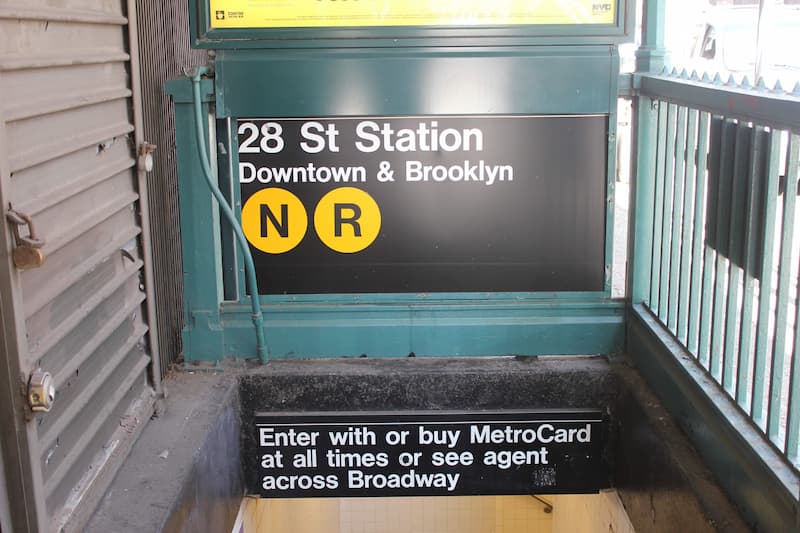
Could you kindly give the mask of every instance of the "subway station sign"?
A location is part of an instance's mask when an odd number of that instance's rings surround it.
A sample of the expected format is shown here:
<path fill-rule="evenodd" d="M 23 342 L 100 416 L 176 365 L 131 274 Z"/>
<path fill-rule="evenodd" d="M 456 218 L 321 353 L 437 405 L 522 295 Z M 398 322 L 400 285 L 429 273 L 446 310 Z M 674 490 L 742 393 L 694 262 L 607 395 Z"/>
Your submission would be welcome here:
<path fill-rule="evenodd" d="M 271 498 L 496 495 L 551 493 L 592 493 L 609 486 L 608 468 L 603 459 L 604 422 L 600 410 L 549 410 L 466 413 L 369 413 L 317 414 L 295 413 L 258 415 L 249 441 L 258 464 L 257 475 L 250 475 L 249 493 Z"/>
<path fill-rule="evenodd" d="M 601 291 L 604 285 L 605 199 L 607 156 L 607 116 L 508 116 L 437 116 L 274 119 L 239 119 L 238 124 L 238 175 L 241 189 L 243 229 L 253 251 L 259 283 L 267 293 L 292 294 L 315 293 Z"/>
<path fill-rule="evenodd" d="M 616 2 L 600 0 L 511 0 L 497 1 L 475 0 L 286 0 L 276 1 L 250 0 L 209 0 L 211 28 L 369 27 L 392 26 L 419 26 L 426 27 L 516 25 L 563 25 L 614 24 L 616 15 Z"/>

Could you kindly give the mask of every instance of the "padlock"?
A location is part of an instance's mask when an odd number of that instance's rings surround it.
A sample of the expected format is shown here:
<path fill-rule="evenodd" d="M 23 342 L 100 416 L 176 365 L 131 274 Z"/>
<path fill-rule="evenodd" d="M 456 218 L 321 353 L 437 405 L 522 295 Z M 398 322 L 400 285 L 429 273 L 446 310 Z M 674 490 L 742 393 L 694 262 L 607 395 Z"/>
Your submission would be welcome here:
<path fill-rule="evenodd" d="M 40 248 L 35 248 L 28 245 L 22 245 L 13 249 L 12 256 L 15 267 L 21 270 L 24 270 L 41 267 L 44 263 L 45 259 L 44 251 Z"/>
<path fill-rule="evenodd" d="M 13 249 L 12 256 L 15 267 L 21 270 L 37 268 L 42 266 L 46 258 L 43 249 L 45 242 L 37 237 L 31 217 L 23 213 L 15 211 L 10 205 L 6 217 L 11 226 L 15 242 L 15 248 Z M 20 233 L 20 227 L 27 226 L 28 230 L 28 235 L 23 237 Z"/>

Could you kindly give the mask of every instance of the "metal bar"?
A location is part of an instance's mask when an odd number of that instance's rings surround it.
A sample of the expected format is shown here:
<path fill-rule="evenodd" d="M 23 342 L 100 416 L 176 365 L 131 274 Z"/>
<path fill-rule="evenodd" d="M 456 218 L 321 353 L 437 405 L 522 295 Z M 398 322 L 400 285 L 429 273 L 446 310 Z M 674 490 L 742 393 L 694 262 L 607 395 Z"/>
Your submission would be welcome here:
<path fill-rule="evenodd" d="M 81 321 L 88 315 L 97 309 L 105 300 L 133 277 L 137 276 L 142 265 L 141 260 L 137 259 L 133 263 L 126 262 L 123 268 L 114 274 L 102 288 L 92 291 L 91 295 L 85 298 L 80 308 L 73 311 L 54 328 L 40 338 L 38 342 L 32 343 L 29 347 L 29 356 L 34 359 L 39 359 L 58 344 L 63 341 L 72 330 L 78 327 Z M 55 388 L 59 388 L 58 382 Z"/>
<path fill-rule="evenodd" d="M 724 118 L 715 115 L 711 120 L 710 135 L 710 144 L 708 157 L 707 196 L 707 210 L 705 232 L 705 247 L 702 289 L 702 306 L 700 315 L 701 319 L 699 335 L 698 360 L 703 367 L 710 369 L 711 341 L 711 319 L 713 315 L 714 276 L 715 272 L 713 266 L 716 260 L 717 253 L 713 246 L 708 245 L 707 241 L 716 235 L 718 195 L 719 181 L 719 168 Z"/>
<path fill-rule="evenodd" d="M 679 302 L 678 297 L 681 274 L 680 269 L 682 251 L 684 247 L 684 243 L 681 237 L 684 225 L 688 225 L 688 217 L 684 218 L 682 214 L 685 209 L 684 201 L 685 177 L 685 163 L 687 151 L 686 141 L 687 135 L 687 109 L 681 105 L 677 111 L 677 128 L 674 152 L 674 197 L 672 217 L 672 227 L 669 278 L 667 314 L 667 327 L 675 333 Z"/>
<path fill-rule="evenodd" d="M 0 56 L 0 72 L 40 69 L 51 67 L 66 67 L 80 65 L 100 64 L 120 62 L 127 62 L 130 58 L 128 54 L 116 49 L 79 49 L 71 47 L 65 51 L 34 54 L 11 54 Z"/>
<path fill-rule="evenodd" d="M 142 229 L 140 238 L 144 265 L 144 275 L 149 334 L 147 338 L 151 363 L 149 375 L 154 388 L 157 393 L 161 393 L 161 378 L 162 374 L 160 366 L 161 360 L 159 348 L 158 322 L 156 312 L 155 279 L 153 268 L 153 256 L 149 206 L 149 198 L 146 169 L 140 164 L 136 167 L 137 177 L 137 188 L 139 195 L 138 219 Z M 130 63 L 135 146 L 137 151 L 145 143 L 143 109 L 141 83 L 141 71 L 139 63 L 138 30 L 135 0 L 127 0 L 128 32 L 128 41 L 131 58 Z"/>
<path fill-rule="evenodd" d="M 102 125 L 92 129 L 84 129 L 75 132 L 73 136 L 67 138 L 59 137 L 53 140 L 32 146 L 9 155 L 10 164 L 13 172 L 17 172 L 71 153 L 93 145 L 96 145 L 110 139 L 123 138 L 133 131 L 134 127 L 126 120 L 125 121 Z"/>
<path fill-rule="evenodd" d="M 795 321 L 794 325 L 795 333 L 790 365 L 790 379 L 788 389 L 788 406 L 786 435 L 784 451 L 788 458 L 796 467 L 798 466 L 800 438 L 800 363 L 798 353 L 800 349 L 800 307 L 797 303 L 800 295 L 795 294 Z M 794 164 L 786 169 L 787 183 L 797 183 L 800 171 L 797 165 L 797 153 L 800 136 L 792 135 L 791 140 L 791 149 L 795 155 Z M 795 285 L 800 287 L 800 266 L 795 281 Z"/>
<path fill-rule="evenodd" d="M 629 215 L 628 241 L 629 239 L 628 254 L 629 273 L 628 280 L 628 293 L 632 302 L 650 305 L 650 294 L 654 229 L 654 221 L 655 169 L 658 114 L 656 102 L 646 97 L 638 96 L 633 99 L 632 113 L 636 118 L 633 122 L 633 149 L 632 160 L 636 162 L 631 182 L 633 188 L 632 195 L 635 199 Z"/>
<path fill-rule="evenodd" d="M 614 263 L 614 229 L 616 225 L 616 187 L 617 165 L 618 133 L 617 129 L 618 119 L 618 77 L 614 76 L 611 80 L 612 88 L 609 97 L 609 112 L 607 125 L 609 142 L 607 154 L 606 181 L 606 212 L 604 256 L 604 291 L 608 298 L 612 296 Z M 613 71 L 619 71 L 619 54 L 614 50 L 611 58 Z"/>
<path fill-rule="evenodd" d="M 773 355 L 770 366 L 770 376 L 768 403 L 767 436 L 775 443 L 780 437 L 781 396 L 783 392 L 785 354 L 787 347 L 787 341 L 789 310 L 789 302 L 791 291 L 791 270 L 797 188 L 797 174 L 792 172 L 798 165 L 798 152 L 800 152 L 800 140 L 797 135 L 792 135 L 786 161 L 786 186 L 784 194 L 780 257 L 778 267 L 777 305 L 775 318 L 776 328 L 773 343 Z"/>
<path fill-rule="evenodd" d="M 673 211 L 675 180 L 675 147 L 677 106 L 668 104 L 665 156 L 663 225 L 661 239 L 661 269 L 659 282 L 659 296 L 658 315 L 662 322 L 667 323 L 669 295 L 671 252 L 671 243 L 673 219 Z"/>
<path fill-rule="evenodd" d="M 708 138 L 710 122 L 710 115 L 704 112 L 700 112 L 697 150 L 695 158 L 696 162 L 695 175 L 697 193 L 695 205 L 692 256 L 691 288 L 688 303 L 689 312 L 687 328 L 688 332 L 687 348 L 694 356 L 699 356 L 699 342 L 701 313 L 701 290 L 703 286 L 704 268 L 705 263 L 703 259 L 705 244 L 706 204 L 708 148 Z"/>
<path fill-rule="evenodd" d="M 45 490 L 49 496 L 68 473 L 70 468 L 75 464 L 80 456 L 85 453 L 86 449 L 102 426 L 109 421 L 109 417 L 128 393 L 134 384 L 146 369 L 150 358 L 143 354 L 139 359 L 135 361 L 113 394 L 106 396 L 104 401 L 97 410 L 96 414 L 81 433 L 77 440 L 50 472 L 45 481 Z"/>
<path fill-rule="evenodd" d="M 655 172 L 655 195 L 654 199 L 652 263 L 650 286 L 650 308 L 657 312 L 660 298 L 660 286 L 659 281 L 661 277 L 662 254 L 664 214 L 664 204 L 666 145 L 667 117 L 668 104 L 664 102 L 658 102 L 657 150 Z"/>
<path fill-rule="evenodd" d="M 764 217 L 764 236 L 761 253 L 758 314 L 754 360 L 753 387 L 750 416 L 760 428 L 766 429 L 765 397 L 768 360 L 771 356 L 769 343 L 773 330 L 771 319 L 773 311 L 772 297 L 773 287 L 773 271 L 775 267 L 774 251 L 780 176 L 781 133 L 772 129 L 769 135 L 769 151 L 766 172 L 766 183 Z"/>
<path fill-rule="evenodd" d="M 53 255 L 58 251 L 73 243 L 98 225 L 98 221 L 105 221 L 120 212 L 128 209 L 140 199 L 140 195 L 130 190 L 122 190 L 117 193 L 94 203 L 91 207 L 86 209 L 80 216 L 62 224 L 48 235 L 48 239 L 44 249 L 49 255 Z"/>
<path fill-rule="evenodd" d="M 129 98 L 132 92 L 127 88 L 98 86 L 88 90 L 84 88 L 65 91 L 56 98 L 42 99 L 35 99 L 27 102 L 16 104 L 5 111 L 5 118 L 8 122 L 29 119 L 55 113 L 68 111 L 79 108 Z"/>
<path fill-rule="evenodd" d="M 724 389 L 733 395 L 735 386 L 734 377 L 737 372 L 741 348 L 738 344 L 741 320 L 740 302 L 743 273 L 743 241 L 748 192 L 747 187 L 748 170 L 750 165 L 750 153 L 752 145 L 752 127 L 739 123 L 736 129 L 732 172 L 730 222 L 728 226 L 729 276 L 727 291 L 727 303 L 722 364 L 722 384 Z"/>
<path fill-rule="evenodd" d="M 767 182 L 765 173 L 768 135 L 763 127 L 756 127 L 751 148 L 747 182 L 749 193 L 746 215 L 745 242 L 743 253 L 744 278 L 740 336 L 739 341 L 739 360 L 735 399 L 740 406 L 747 411 L 749 407 L 753 370 L 752 365 L 753 341 L 756 324 L 753 320 L 756 284 L 759 273 L 758 255 L 763 238 L 764 202 L 764 192 Z"/>
<path fill-rule="evenodd" d="M 24 198 L 14 204 L 15 209 L 28 214 L 33 217 L 49 209 L 66 202 L 76 194 L 90 189 L 130 169 L 134 164 L 133 159 L 126 149 L 125 153 L 119 152 L 112 155 L 106 155 L 103 159 L 109 158 L 106 162 L 87 163 L 86 167 L 91 164 L 90 170 L 83 167 L 72 175 L 70 180 L 62 182 L 57 186 L 41 192 L 35 196 Z"/>
<path fill-rule="evenodd" d="M 543 505 L 543 511 L 546 513 L 552 513 L 553 509 L 552 503 L 536 495 L 531 495 L 531 497 Z"/>
<path fill-rule="evenodd" d="M 636 51 L 636 72 L 657 72 L 661 70 L 665 62 L 666 54 L 665 44 L 666 24 L 666 0 L 648 0 L 642 3 L 643 12 L 642 17 L 642 36 L 640 48 Z"/>
<path fill-rule="evenodd" d="M 660 75 L 636 74 L 640 94 L 656 99 L 669 101 L 717 114 L 723 114 L 731 118 L 736 118 L 774 128 L 800 131 L 800 115 L 797 111 L 797 97 L 788 94 L 772 93 L 755 93 L 749 89 L 718 85 L 700 81 L 676 79 Z"/>
<path fill-rule="evenodd" d="M 139 324 L 131 333 L 124 343 L 113 352 L 108 354 L 107 358 L 91 381 L 82 389 L 77 394 L 66 407 L 59 406 L 58 416 L 52 422 L 40 435 L 41 448 L 46 450 L 50 448 L 65 429 L 87 408 L 92 408 L 91 399 L 95 393 L 117 369 L 136 346 L 147 330 L 146 326 Z"/>
<path fill-rule="evenodd" d="M 711 338 L 711 356 L 709 370 L 718 383 L 721 377 L 724 342 L 725 308 L 729 262 L 725 248 L 728 241 L 731 204 L 731 183 L 732 161 L 734 150 L 736 123 L 730 119 L 726 119 L 722 127 L 718 169 L 716 227 L 714 244 L 717 249 L 716 257 Z M 713 189 L 710 194 L 714 194 Z"/>
<path fill-rule="evenodd" d="M 66 383 L 70 375 L 80 368 L 102 344 L 105 340 L 113 334 L 116 329 L 120 327 L 123 322 L 127 320 L 136 313 L 146 296 L 140 293 L 130 300 L 124 302 L 124 306 L 115 312 L 106 322 L 99 326 L 95 332 L 78 351 L 55 372 L 53 376 L 54 381 L 57 387 Z"/>
<path fill-rule="evenodd" d="M 791 463 L 798 467 L 800 436 L 800 361 L 798 361 L 798 351 L 800 348 L 800 327 L 798 327 L 797 321 L 799 317 L 796 313 L 795 318 L 794 338 L 791 355 L 788 390 L 788 407 L 785 440 L 783 449 L 785 454 Z M 794 283 L 800 282 L 797 276 Z"/>
<path fill-rule="evenodd" d="M 40 448 L 38 444 L 35 425 L 26 421 L 25 400 L 20 391 L 23 382 L 32 370 L 28 354 L 23 294 L 19 275 L 15 271 L 9 251 L 13 247 L 10 231 L 0 231 L 0 248 L 3 252 L 0 262 L 0 349 L 3 361 L 0 373 L 0 418 L 3 422 L 3 429 L 0 433 L 0 451 L 3 455 L 4 470 L 2 477 L 9 493 L 14 494 L 9 503 L 13 531 L 24 531 L 30 533 L 44 532 L 49 530 L 40 458 Z M 8 156 L 8 145 L 5 121 L 0 117 L 0 205 L 5 209 L 10 199 L 12 170 Z"/>
<path fill-rule="evenodd" d="M 123 25 L 127 22 L 124 16 L 111 12 L 100 10 L 78 9 L 49 6 L 45 7 L 33 7 L 19 3 L 13 6 L 0 6 L 0 19 L 17 20 L 37 20 L 51 22 L 67 22 L 89 24 L 116 25 Z"/>
<path fill-rule="evenodd" d="M 681 238 L 682 246 L 680 262 L 680 286 L 678 296 L 677 336 L 685 344 L 689 344 L 689 317 L 691 304 L 689 295 L 692 284 L 691 272 L 694 261 L 694 235 L 699 219 L 695 216 L 695 210 L 703 198 L 697 196 L 696 191 L 699 187 L 696 161 L 698 157 L 697 144 L 699 110 L 689 109 L 688 113 L 687 132 L 683 162 L 685 166 L 685 189 L 683 217 L 683 228 Z M 699 263 L 699 258 L 695 261 Z"/>
<path fill-rule="evenodd" d="M 116 254 L 132 239 L 136 238 L 142 231 L 137 227 L 131 226 L 110 236 L 111 241 L 68 272 L 59 276 L 57 280 L 44 286 L 34 294 L 27 298 L 25 308 L 25 314 L 28 319 L 60 295 L 66 288 L 75 283 L 84 275 L 97 267 L 99 263 Z M 113 216 L 105 221 L 116 221 Z M 127 214 L 124 209 L 118 213 Z M 110 222 L 106 227 L 111 226 Z"/>

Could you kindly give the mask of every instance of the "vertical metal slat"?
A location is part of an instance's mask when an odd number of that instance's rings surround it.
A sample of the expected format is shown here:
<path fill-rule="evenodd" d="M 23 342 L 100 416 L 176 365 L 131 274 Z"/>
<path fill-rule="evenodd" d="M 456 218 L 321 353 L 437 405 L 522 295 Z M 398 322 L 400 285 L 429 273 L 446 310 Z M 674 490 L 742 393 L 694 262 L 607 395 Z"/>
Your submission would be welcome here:
<path fill-rule="evenodd" d="M 663 217 L 661 241 L 661 264 L 659 286 L 659 296 L 658 315 L 663 323 L 667 323 L 669 296 L 671 248 L 672 226 L 674 222 L 673 211 L 675 180 L 675 149 L 677 106 L 673 104 L 668 104 L 667 127 L 665 154 Z"/>
<path fill-rule="evenodd" d="M 711 319 L 712 323 L 711 340 L 711 357 L 709 370 L 714 378 L 719 381 L 721 377 L 724 346 L 725 307 L 729 261 L 727 257 L 725 247 L 728 241 L 731 204 L 731 168 L 735 147 L 736 122 L 727 118 L 722 127 L 718 165 L 717 187 L 716 191 L 710 191 L 712 195 L 716 192 L 717 198 L 716 227 L 714 244 L 717 250 L 716 256 L 713 304 Z"/>
<path fill-rule="evenodd" d="M 708 157 L 707 212 L 706 216 L 704 269 L 702 289 L 702 301 L 698 355 L 698 360 L 706 369 L 710 369 L 711 363 L 711 330 L 714 307 L 713 299 L 715 282 L 714 276 L 715 272 L 714 266 L 718 251 L 707 243 L 717 233 L 717 212 L 719 181 L 719 167 L 722 148 L 723 125 L 725 121 L 724 117 L 714 116 L 711 121 L 710 136 L 710 149 Z"/>
<path fill-rule="evenodd" d="M 698 180 L 696 164 L 697 152 L 697 132 L 699 111 L 694 109 L 688 109 L 687 134 L 683 160 L 685 171 L 685 188 L 683 217 L 683 230 L 680 238 L 682 245 L 680 260 L 680 280 L 677 301 L 678 309 L 676 335 L 684 344 L 688 343 L 688 333 L 689 327 L 688 320 L 690 303 L 689 294 L 692 281 L 691 273 L 694 244 L 693 236 L 697 221 L 694 215 L 698 200 L 696 193 L 698 186 Z"/>
<path fill-rule="evenodd" d="M 697 184 L 696 189 L 696 195 L 691 262 L 692 267 L 690 295 L 688 300 L 689 304 L 687 347 L 689 352 L 699 356 L 700 329 L 701 313 L 701 291 L 704 284 L 704 262 L 706 211 L 707 171 L 708 155 L 708 138 L 710 122 L 710 115 L 706 113 L 701 113 L 699 119 L 698 141 L 696 155 L 695 180 Z"/>
<path fill-rule="evenodd" d="M 774 443 L 780 439 L 781 396 L 783 392 L 785 355 L 787 347 L 787 330 L 786 326 L 789 316 L 789 302 L 791 291 L 791 264 L 794 236 L 794 228 L 797 188 L 796 173 L 792 173 L 791 169 L 797 169 L 800 145 L 797 141 L 797 136 L 793 136 L 787 155 L 786 174 L 787 179 L 783 207 L 783 218 L 781 232 L 780 257 L 778 267 L 777 305 L 775 318 L 776 328 L 773 344 L 773 355 L 770 365 L 770 377 L 768 403 L 767 435 Z"/>
<path fill-rule="evenodd" d="M 659 100 L 658 108 L 657 148 L 656 161 L 654 211 L 653 222 L 653 250 L 650 291 L 650 308 L 657 312 L 660 298 L 659 283 L 661 275 L 662 232 L 664 220 L 664 206 L 663 202 L 665 182 L 664 174 L 666 155 L 667 115 L 668 104 Z"/>
<path fill-rule="evenodd" d="M 747 182 L 749 192 L 746 213 L 746 222 L 743 264 L 744 270 L 743 294 L 739 346 L 738 376 L 735 397 L 738 404 L 745 410 L 749 409 L 750 393 L 753 372 L 752 367 L 752 347 L 753 334 L 756 326 L 753 321 L 754 304 L 759 265 L 757 260 L 763 237 L 764 203 L 764 190 L 766 186 L 765 163 L 766 153 L 768 149 L 768 135 L 763 127 L 756 127 L 751 148 Z"/>
<path fill-rule="evenodd" d="M 780 132 L 770 131 L 769 152 L 767 164 L 764 216 L 764 236 L 761 253 L 758 312 L 754 361 L 753 386 L 750 416 L 761 429 L 766 429 L 766 402 L 765 398 L 768 360 L 770 359 L 770 342 L 774 328 L 770 320 L 773 314 L 772 294 L 773 288 L 773 272 L 775 265 L 774 251 L 778 201 L 779 196 L 781 137 Z"/>
<path fill-rule="evenodd" d="M 688 225 L 688 217 L 681 216 L 685 209 L 684 203 L 685 177 L 685 162 L 687 155 L 686 139 L 687 135 L 687 108 L 681 105 L 677 111 L 677 127 L 674 152 L 674 188 L 671 244 L 667 314 L 667 327 L 675 333 L 677 327 L 678 299 L 679 286 L 681 278 L 680 270 L 682 249 L 686 246 L 681 237 L 683 225 Z"/>
<path fill-rule="evenodd" d="M 748 179 L 752 141 L 752 128 L 748 125 L 739 123 L 736 129 L 734 149 L 732 175 L 730 221 L 728 228 L 729 276 L 727 292 L 727 305 L 725 327 L 725 337 L 722 362 L 722 384 L 724 389 L 730 393 L 734 391 L 734 377 L 737 372 L 741 348 L 738 344 L 741 323 L 740 300 L 742 294 L 741 287 L 743 276 L 743 239 L 745 235 L 745 214 L 748 196 Z"/>

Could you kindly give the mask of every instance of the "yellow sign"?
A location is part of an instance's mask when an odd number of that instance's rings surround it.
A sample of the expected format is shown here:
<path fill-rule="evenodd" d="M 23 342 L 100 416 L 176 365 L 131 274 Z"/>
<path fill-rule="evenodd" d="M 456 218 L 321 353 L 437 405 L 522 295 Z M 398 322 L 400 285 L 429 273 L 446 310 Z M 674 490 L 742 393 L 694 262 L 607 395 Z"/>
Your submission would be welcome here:
<path fill-rule="evenodd" d="M 364 250 L 377 238 L 381 227 L 381 212 L 376 202 L 367 192 L 351 187 L 342 187 L 330 191 L 321 199 L 316 208 L 314 216 L 314 224 L 317 234 L 322 242 L 332 250 L 342 253 L 354 253 Z"/>
<path fill-rule="evenodd" d="M 247 200 L 242 210 L 242 229 L 247 239 L 255 248 L 270 254 L 279 254 L 287 252 L 295 248 L 303 239 L 306 233 L 308 224 L 308 215 L 300 199 L 292 193 L 286 190 L 278 188 L 267 188 L 258 191 Z"/>
<path fill-rule="evenodd" d="M 615 24 L 616 0 L 244 0 L 210 0 L 210 19 L 212 28 L 287 28 L 314 27 L 441 26 L 546 25 Z"/>

